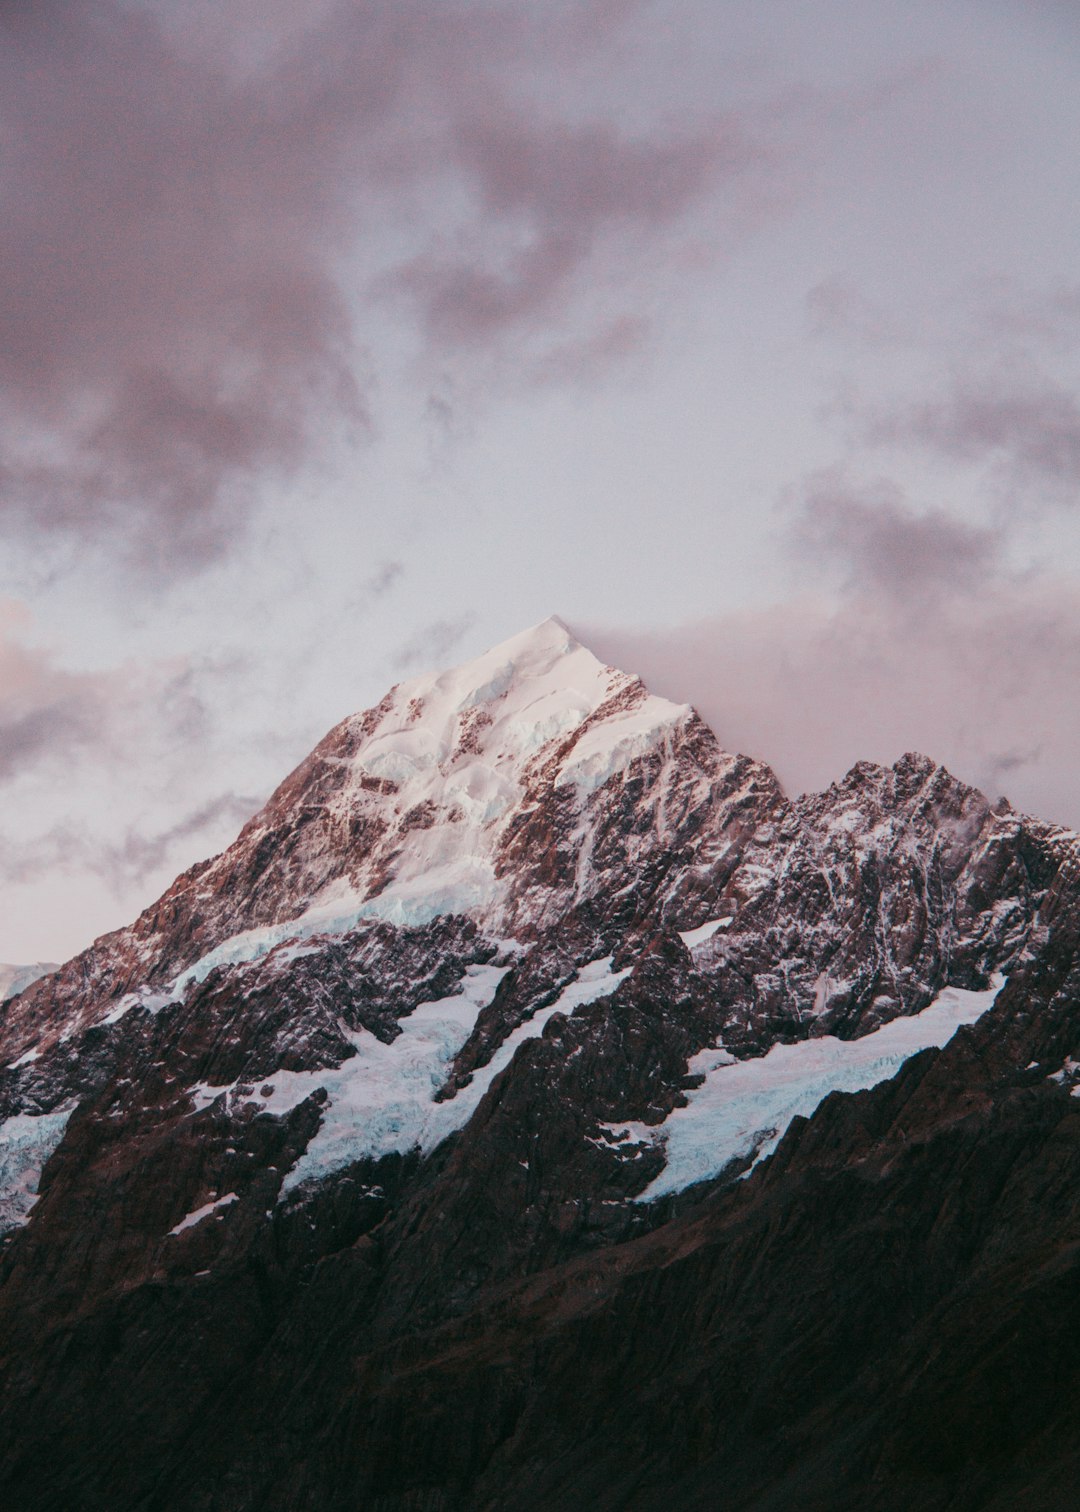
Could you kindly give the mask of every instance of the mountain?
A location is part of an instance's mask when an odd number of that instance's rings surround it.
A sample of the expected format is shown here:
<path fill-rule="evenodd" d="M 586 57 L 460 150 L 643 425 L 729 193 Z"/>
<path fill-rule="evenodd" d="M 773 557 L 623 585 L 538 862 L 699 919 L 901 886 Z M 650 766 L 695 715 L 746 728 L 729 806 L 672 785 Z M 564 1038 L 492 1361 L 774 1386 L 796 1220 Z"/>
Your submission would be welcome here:
<path fill-rule="evenodd" d="M 1077 1228 L 1080 1009 L 1074 960 L 1080 917 L 1078 837 L 990 801 L 923 756 L 857 766 L 824 793 L 789 799 L 765 764 L 727 753 L 692 709 L 651 695 L 636 677 L 605 666 L 552 619 L 461 668 L 404 683 L 330 732 L 223 854 L 189 870 L 137 920 L 9 999 L 0 1018 L 0 1484 L 19 1507 L 239 1512 L 302 1508 L 437 1512 L 493 1508 L 959 1508 L 1070 1506 L 1076 1369 L 1066 1346 Z"/>

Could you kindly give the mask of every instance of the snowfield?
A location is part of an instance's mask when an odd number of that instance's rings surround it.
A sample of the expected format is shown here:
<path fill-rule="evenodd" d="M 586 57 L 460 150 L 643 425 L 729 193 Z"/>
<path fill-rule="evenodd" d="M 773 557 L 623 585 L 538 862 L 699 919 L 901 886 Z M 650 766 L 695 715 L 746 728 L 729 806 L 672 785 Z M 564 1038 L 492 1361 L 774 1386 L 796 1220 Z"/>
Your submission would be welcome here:
<path fill-rule="evenodd" d="M 635 1200 L 644 1203 L 719 1175 L 731 1161 L 751 1157 L 755 1165 L 773 1151 L 795 1116 L 809 1117 L 831 1091 L 862 1091 L 892 1077 L 906 1060 L 923 1049 L 944 1046 L 960 1026 L 973 1023 L 991 1007 L 1004 981 L 998 977 L 989 989 L 980 992 L 948 987 L 920 1014 L 895 1020 L 853 1042 L 826 1036 L 791 1045 L 776 1045 L 761 1058 L 738 1061 L 721 1047 L 705 1050 L 690 1059 L 689 1073 L 705 1075 L 705 1083 L 688 1093 L 688 1105 L 674 1110 L 660 1126 L 639 1123 L 601 1124 L 631 1158 L 644 1144 L 663 1145 L 667 1166 Z"/>
<path fill-rule="evenodd" d="M 438 1103 L 434 1099 L 482 1010 L 492 999 L 509 966 L 475 965 L 468 968 L 461 993 L 420 1005 L 401 1022 L 402 1033 L 388 1045 L 363 1029 L 348 1035 L 357 1053 L 337 1068 L 307 1072 L 278 1072 L 266 1080 L 271 1092 L 246 1097 L 271 1114 L 285 1114 L 321 1087 L 328 1095 L 320 1128 L 283 1183 L 282 1196 L 306 1181 L 319 1180 L 359 1159 L 415 1150 L 427 1153 L 468 1122 L 495 1077 L 509 1064 L 521 1043 L 541 1034 L 549 1018 L 611 994 L 630 970 L 612 971 L 610 956 L 587 964 L 549 1007 L 537 1013 L 510 1034 L 493 1057 L 453 1098 Z M 199 1110 L 222 1096 L 235 1097 L 234 1086 L 213 1087 L 200 1084 L 189 1093 Z"/>

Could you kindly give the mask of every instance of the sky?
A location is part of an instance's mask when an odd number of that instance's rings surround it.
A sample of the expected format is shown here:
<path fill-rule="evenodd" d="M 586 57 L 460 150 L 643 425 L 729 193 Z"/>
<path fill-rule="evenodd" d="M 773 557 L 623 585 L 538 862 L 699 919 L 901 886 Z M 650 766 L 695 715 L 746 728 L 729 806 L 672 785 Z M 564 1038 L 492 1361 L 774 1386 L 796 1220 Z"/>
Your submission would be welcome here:
<path fill-rule="evenodd" d="M 554 613 L 606 660 L 642 674 L 655 692 L 695 703 L 726 746 L 767 759 L 793 794 L 836 781 L 853 762 L 923 750 L 996 799 L 1080 827 L 1080 11 L 1056 0 L 818 0 L 548 0 L 212 0 L 6 0 L 0 17 L 0 961 L 61 960 L 132 918 L 187 865 L 222 848 L 326 729 L 404 677 L 460 661 Z"/>

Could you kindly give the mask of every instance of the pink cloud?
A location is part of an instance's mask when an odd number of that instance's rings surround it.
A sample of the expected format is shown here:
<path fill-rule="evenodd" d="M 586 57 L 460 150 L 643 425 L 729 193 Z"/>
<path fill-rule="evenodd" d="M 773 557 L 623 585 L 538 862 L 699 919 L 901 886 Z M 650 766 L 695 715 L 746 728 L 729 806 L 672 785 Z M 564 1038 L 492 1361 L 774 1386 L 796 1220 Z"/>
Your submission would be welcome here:
<path fill-rule="evenodd" d="M 985 462 L 998 469 L 1013 486 L 1034 495 L 1072 502 L 1080 485 L 1080 402 L 1074 392 L 1063 384 L 1040 375 L 987 378 L 966 374 L 959 376 L 943 394 L 871 420 L 866 433 L 875 442 L 913 441 L 953 460 Z"/>
<path fill-rule="evenodd" d="M 145 754 L 137 749 L 139 732 L 151 721 L 158 737 L 175 746 L 204 738 L 206 731 L 206 712 L 192 664 L 179 656 L 150 663 L 127 662 L 102 671 L 73 670 L 61 664 L 52 648 L 33 643 L 31 617 L 24 603 L 0 599 L 0 783 L 10 782 L 47 764 L 60 764 L 70 772 L 79 757 L 116 765 Z"/>
<path fill-rule="evenodd" d="M 573 71 L 587 55 L 599 62 L 638 8 L 600 3 L 560 11 L 551 25 L 497 3 L 455 5 L 429 0 L 313 6 L 304 23 L 271 9 L 256 30 L 196 3 L 165 12 L 100 0 L 75 8 L 46 3 L 6 10 L 0 22 L 0 126 L 5 138 L 5 175 L 0 191 L 0 436 L 7 452 L 0 480 L 0 525 L 94 540 L 111 536 L 157 574 L 183 570 L 222 551 L 242 523 L 257 481 L 294 472 L 336 431 L 363 432 L 369 416 L 354 320 L 360 294 L 407 289 L 431 343 L 484 342 L 565 306 L 602 241 L 656 238 L 680 223 L 720 177 L 748 168 L 754 155 L 733 121 L 629 132 L 610 108 L 588 112 Z"/>
<path fill-rule="evenodd" d="M 838 597 L 806 593 L 761 609 L 722 613 L 665 630 L 583 626 L 584 639 L 601 657 L 639 673 L 654 691 L 695 705 L 727 748 L 766 759 L 792 792 L 823 788 L 862 758 L 889 764 L 913 748 L 949 766 L 958 776 L 1043 817 L 1080 827 L 1075 761 L 1080 744 L 1080 703 L 1068 693 L 1080 683 L 1080 605 L 1073 582 L 1063 576 L 1010 572 L 1004 564 L 999 532 L 934 511 L 916 512 L 888 484 L 860 490 L 836 474 L 811 480 L 788 542 L 793 563 L 816 583 L 835 568 L 841 578 Z"/>
<path fill-rule="evenodd" d="M 1002 531 L 955 517 L 940 509 L 913 511 L 899 486 L 882 479 L 870 485 L 855 482 L 840 468 L 817 473 L 806 484 L 794 525 L 793 545 L 841 569 L 843 586 L 851 593 L 870 595 L 879 593 L 921 601 L 945 588 L 978 586 L 995 572 L 1002 546 Z"/>

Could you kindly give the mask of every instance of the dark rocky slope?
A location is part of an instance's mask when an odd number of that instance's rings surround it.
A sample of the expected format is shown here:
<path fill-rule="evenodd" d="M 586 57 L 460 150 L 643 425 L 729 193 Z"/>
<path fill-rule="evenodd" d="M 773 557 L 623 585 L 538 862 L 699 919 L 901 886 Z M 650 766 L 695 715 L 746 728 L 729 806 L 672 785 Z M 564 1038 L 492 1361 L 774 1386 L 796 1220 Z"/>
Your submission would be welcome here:
<path fill-rule="evenodd" d="M 144 918 L 6 1004 L 0 1026 L 0 1120 L 45 1162 L 36 1202 L 17 1204 L 0 1261 L 0 1487 L 21 1508 L 241 1512 L 276 1509 L 693 1508 L 1064 1507 L 1077 1397 L 1072 1359 L 1080 1109 L 1070 1092 L 1080 1045 L 1077 866 L 1074 837 L 988 801 L 921 756 L 854 771 L 826 793 L 789 802 L 764 767 L 724 753 L 700 721 L 596 663 L 552 623 L 452 675 L 407 687 L 330 736 L 222 857 L 187 875 Z M 1001 969 L 1010 977 L 991 1012 L 868 1093 L 831 1096 L 743 1181 L 753 1149 L 701 1186 L 640 1202 L 672 1147 L 611 1134 L 621 1122 L 661 1131 L 697 1091 L 691 1058 L 718 1041 L 742 1058 L 831 1033 L 849 1041 L 924 1009 L 945 985 L 981 989 Z"/>

